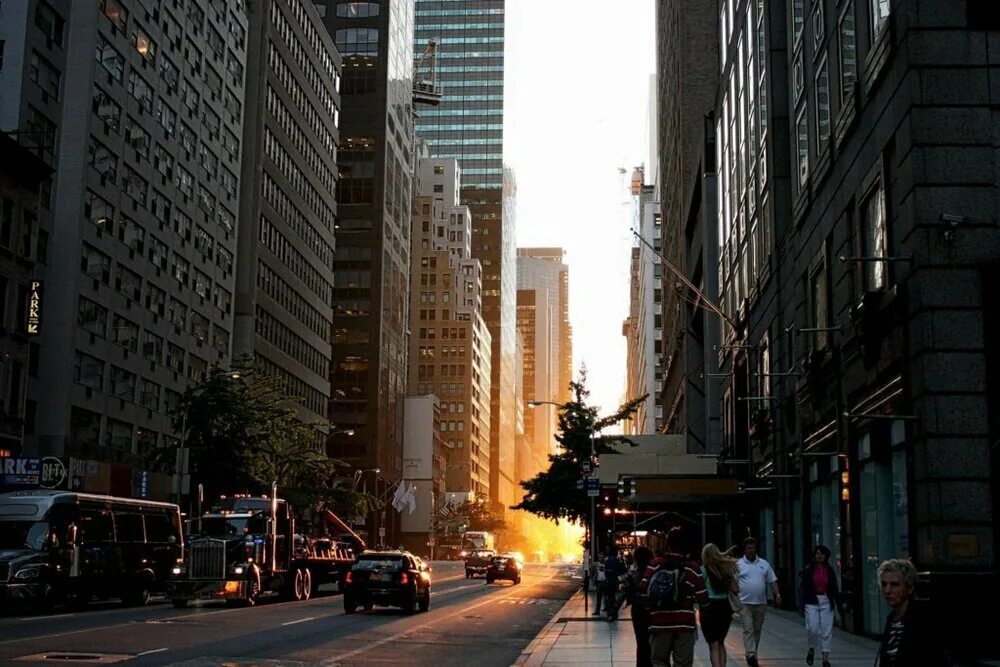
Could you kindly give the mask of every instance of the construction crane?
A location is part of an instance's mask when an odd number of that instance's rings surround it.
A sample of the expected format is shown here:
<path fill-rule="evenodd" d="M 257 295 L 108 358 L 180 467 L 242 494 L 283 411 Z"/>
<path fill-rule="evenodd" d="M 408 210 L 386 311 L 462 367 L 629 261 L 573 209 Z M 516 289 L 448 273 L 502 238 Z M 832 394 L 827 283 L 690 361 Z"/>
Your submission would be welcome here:
<path fill-rule="evenodd" d="M 430 106 L 436 106 L 440 104 L 442 95 L 441 88 L 437 81 L 437 38 L 430 38 L 424 51 L 414 70 L 413 102 L 419 104 Z M 427 75 L 423 76 L 425 65 L 427 69 Z"/>

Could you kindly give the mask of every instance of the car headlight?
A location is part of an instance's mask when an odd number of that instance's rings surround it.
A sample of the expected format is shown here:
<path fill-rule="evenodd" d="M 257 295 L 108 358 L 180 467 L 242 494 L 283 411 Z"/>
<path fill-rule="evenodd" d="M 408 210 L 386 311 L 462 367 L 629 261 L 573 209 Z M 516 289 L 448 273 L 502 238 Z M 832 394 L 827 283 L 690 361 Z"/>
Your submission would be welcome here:
<path fill-rule="evenodd" d="M 175 575 L 181 575 L 183 572 L 183 568 L 179 566 L 176 566 L 172 568 L 172 574 Z"/>
<path fill-rule="evenodd" d="M 233 573 L 237 575 L 242 575 L 244 572 L 244 567 L 242 566 L 237 566 L 233 568 Z"/>
<path fill-rule="evenodd" d="M 41 571 L 40 567 L 36 565 L 37 566 L 28 566 L 21 569 L 15 574 L 14 578 L 19 580 L 30 579 L 34 579 L 39 577 Z"/>

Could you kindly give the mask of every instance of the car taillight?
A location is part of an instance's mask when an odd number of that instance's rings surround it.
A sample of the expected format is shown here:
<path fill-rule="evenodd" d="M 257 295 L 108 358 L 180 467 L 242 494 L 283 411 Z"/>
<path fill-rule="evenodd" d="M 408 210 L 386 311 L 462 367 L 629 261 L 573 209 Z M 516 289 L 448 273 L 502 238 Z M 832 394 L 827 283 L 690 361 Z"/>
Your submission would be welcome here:
<path fill-rule="evenodd" d="M 345 582 L 348 584 L 352 583 L 352 574 L 350 571 L 346 573 Z"/>
<path fill-rule="evenodd" d="M 400 581 L 401 584 L 408 584 L 409 580 L 409 575 L 405 572 L 401 574 Z"/>

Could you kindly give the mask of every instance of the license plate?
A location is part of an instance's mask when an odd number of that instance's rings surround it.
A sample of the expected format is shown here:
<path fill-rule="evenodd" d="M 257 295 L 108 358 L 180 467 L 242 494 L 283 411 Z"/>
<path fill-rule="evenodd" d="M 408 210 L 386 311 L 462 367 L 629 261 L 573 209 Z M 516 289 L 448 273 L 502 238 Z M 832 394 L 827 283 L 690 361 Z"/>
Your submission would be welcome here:
<path fill-rule="evenodd" d="M 392 579 L 392 575 L 390 574 L 381 574 L 380 577 L 380 581 L 386 582 L 390 582 Z"/>

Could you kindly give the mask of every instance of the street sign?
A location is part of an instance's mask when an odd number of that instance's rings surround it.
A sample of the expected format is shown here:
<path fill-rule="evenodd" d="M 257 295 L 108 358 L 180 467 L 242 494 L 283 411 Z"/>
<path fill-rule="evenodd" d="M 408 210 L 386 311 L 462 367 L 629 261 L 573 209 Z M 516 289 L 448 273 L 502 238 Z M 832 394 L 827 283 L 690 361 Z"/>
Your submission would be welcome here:
<path fill-rule="evenodd" d="M 590 461 L 582 461 L 581 464 L 581 472 L 585 475 L 589 474 L 592 470 L 592 466 Z"/>
<path fill-rule="evenodd" d="M 436 542 L 434 537 L 433 536 L 428 539 L 428 546 L 432 546 L 430 547 L 436 546 Z"/>
<path fill-rule="evenodd" d="M 378 533 L 380 538 L 384 538 L 386 535 L 386 530 L 384 526 L 380 526 L 378 530 Z"/>
<path fill-rule="evenodd" d="M 600 495 L 600 489 L 598 488 L 589 488 L 587 493 L 588 497 L 596 497 Z"/>

